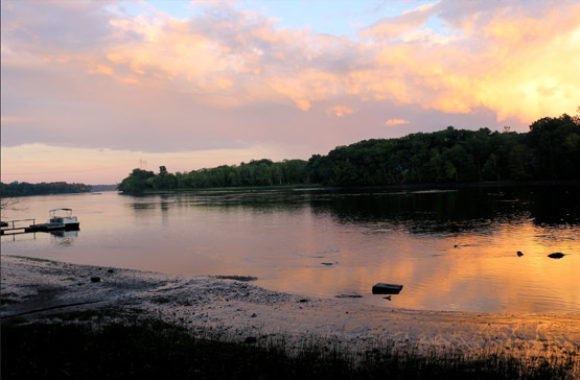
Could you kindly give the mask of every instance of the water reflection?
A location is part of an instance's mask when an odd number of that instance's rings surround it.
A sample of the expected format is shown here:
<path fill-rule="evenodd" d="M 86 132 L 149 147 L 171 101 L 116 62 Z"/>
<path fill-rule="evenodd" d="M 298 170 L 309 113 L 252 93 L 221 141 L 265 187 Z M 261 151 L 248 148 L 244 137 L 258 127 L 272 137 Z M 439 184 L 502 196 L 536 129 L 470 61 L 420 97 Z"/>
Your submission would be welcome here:
<path fill-rule="evenodd" d="M 2 239 L 2 252 L 89 264 L 198 275 L 244 275 L 258 277 L 257 284 L 272 289 L 313 296 L 361 295 L 357 301 L 400 307 L 426 309 L 528 312 L 557 311 L 580 311 L 580 285 L 576 279 L 580 266 L 579 188 L 535 187 L 531 189 L 503 188 L 463 189 L 455 191 L 309 191 L 254 193 L 181 194 L 135 197 L 106 193 L 98 197 L 80 196 L 34 197 L 26 199 L 29 212 L 14 218 L 44 215 L 48 208 L 71 206 L 79 217 L 84 232 L 69 238 L 44 234 L 34 241 L 12 242 Z M 376 282 L 403 284 L 403 291 L 389 300 L 372 296 L 369 291 Z M 556 261 L 546 256 L 553 252 L 566 252 L 565 258 Z"/>
<path fill-rule="evenodd" d="M 59 231 L 50 231 L 50 235 L 54 238 L 53 239 L 54 244 L 61 246 L 69 246 L 73 244 L 74 240 L 78 237 L 78 232 L 80 232 L 76 230 L 72 231 L 61 230 Z"/>
<path fill-rule="evenodd" d="M 218 193 L 193 196 L 180 194 L 162 198 L 162 203 L 154 198 L 148 198 L 150 203 L 137 202 L 130 204 L 135 210 L 148 209 L 160 206 L 162 210 L 167 210 L 172 204 L 176 207 L 199 207 L 218 208 L 223 211 L 239 208 L 253 212 L 268 213 L 300 211 L 307 208 L 319 215 L 329 214 L 338 223 L 346 224 L 385 223 L 385 229 L 400 225 L 405 227 L 410 233 L 458 233 L 464 231 L 489 231 L 498 223 L 516 223 L 530 219 L 535 224 L 542 226 L 580 225 L 580 187 L 534 187 L 533 190 L 516 188 L 479 188 L 455 190 L 408 191 L 333 191 L 269 192 L 241 193 Z"/>

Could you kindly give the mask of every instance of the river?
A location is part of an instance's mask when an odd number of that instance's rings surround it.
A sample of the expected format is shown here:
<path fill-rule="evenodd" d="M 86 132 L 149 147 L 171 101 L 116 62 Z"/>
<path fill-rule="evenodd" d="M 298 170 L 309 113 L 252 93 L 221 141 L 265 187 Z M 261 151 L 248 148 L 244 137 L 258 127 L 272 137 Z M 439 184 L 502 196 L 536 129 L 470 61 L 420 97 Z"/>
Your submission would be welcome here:
<path fill-rule="evenodd" d="M 112 192 L 23 197 L 6 212 L 5 219 L 37 218 L 37 222 L 48 220 L 48 209 L 69 207 L 80 220 L 80 231 L 67 233 L 62 236 L 40 233 L 1 237 L 2 253 L 84 264 L 109 266 L 188 275 L 244 275 L 257 277 L 255 284 L 270 289 L 311 296 L 330 297 L 352 297 L 353 301 L 410 309 L 494 312 L 580 312 L 580 187 L 495 187 L 442 190 L 309 190 L 254 192 L 183 193 L 134 197 Z M 387 299 L 369 292 L 377 281 L 403 285 L 402 292 Z M 566 253 L 562 259 L 551 259 L 547 255 L 554 252 Z"/>

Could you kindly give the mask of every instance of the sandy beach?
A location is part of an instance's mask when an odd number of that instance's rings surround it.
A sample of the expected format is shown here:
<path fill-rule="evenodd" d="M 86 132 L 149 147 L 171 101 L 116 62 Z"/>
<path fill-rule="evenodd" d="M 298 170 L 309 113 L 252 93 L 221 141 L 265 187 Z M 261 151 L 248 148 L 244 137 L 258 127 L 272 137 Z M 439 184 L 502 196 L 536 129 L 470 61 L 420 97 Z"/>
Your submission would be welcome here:
<path fill-rule="evenodd" d="M 153 318 L 185 327 L 193 334 L 214 339 L 243 342 L 249 338 L 261 345 L 282 339 L 289 348 L 299 348 L 310 342 L 348 350 L 354 354 L 389 344 L 401 350 L 418 350 L 422 353 L 442 352 L 459 353 L 465 356 L 507 352 L 516 357 L 545 357 L 580 351 L 580 315 L 568 313 L 540 314 L 501 314 L 462 312 L 418 311 L 366 305 L 355 299 L 319 299 L 270 291 L 253 285 L 249 282 L 209 277 L 188 277 L 113 268 L 80 265 L 3 255 L 1 259 L 1 283 L 2 304 L 0 315 L 3 321 L 40 322 L 59 323 L 59 313 L 106 310 L 106 319 L 112 322 L 135 321 Z"/>

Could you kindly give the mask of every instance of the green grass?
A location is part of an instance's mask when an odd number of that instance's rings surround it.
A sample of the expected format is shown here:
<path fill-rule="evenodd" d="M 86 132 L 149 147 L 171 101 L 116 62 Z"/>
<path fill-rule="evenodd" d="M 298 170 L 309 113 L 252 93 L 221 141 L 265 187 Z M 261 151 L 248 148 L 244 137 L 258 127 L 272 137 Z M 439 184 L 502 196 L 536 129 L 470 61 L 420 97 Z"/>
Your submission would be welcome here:
<path fill-rule="evenodd" d="M 2 379 L 47 379 L 52 378 L 105 379 L 150 378 L 163 379 L 333 379 L 498 379 L 569 379 L 576 356 L 571 353 L 569 358 L 548 360 L 540 358 L 524 363 L 508 356 L 490 355 L 468 360 L 459 355 L 441 355 L 421 356 L 411 352 L 399 352 L 391 346 L 374 349 L 355 359 L 352 355 L 343 351 L 314 344 L 307 345 L 293 355 L 288 354 L 283 342 L 266 344 L 257 336 L 257 343 L 234 343 L 195 338 L 182 328 L 157 321 L 143 321 L 127 324 L 105 324 L 96 329 L 77 324 L 38 324 L 20 325 L 8 322 L 2 322 Z M 73 320 L 65 317 L 61 320 Z"/>

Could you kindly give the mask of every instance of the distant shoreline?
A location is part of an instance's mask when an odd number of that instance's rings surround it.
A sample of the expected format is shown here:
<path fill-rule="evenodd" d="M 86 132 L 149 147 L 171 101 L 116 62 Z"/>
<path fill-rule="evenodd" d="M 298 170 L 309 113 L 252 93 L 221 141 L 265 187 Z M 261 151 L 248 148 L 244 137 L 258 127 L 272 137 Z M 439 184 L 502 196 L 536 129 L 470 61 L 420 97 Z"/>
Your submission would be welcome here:
<path fill-rule="evenodd" d="M 516 188 L 519 187 L 538 187 L 561 186 L 580 186 L 580 180 L 536 180 L 532 181 L 490 181 L 455 183 L 428 183 L 406 184 L 398 184 L 375 186 L 324 186 L 319 184 L 305 185 L 255 186 L 239 187 L 197 188 L 187 189 L 161 190 L 150 190 L 139 193 L 120 192 L 120 194 L 137 196 L 144 195 L 157 195 L 183 193 L 191 193 L 242 192 L 263 192 L 308 191 L 337 191 L 360 190 L 414 190 L 437 189 L 454 189 L 477 188 L 508 187 Z"/>

